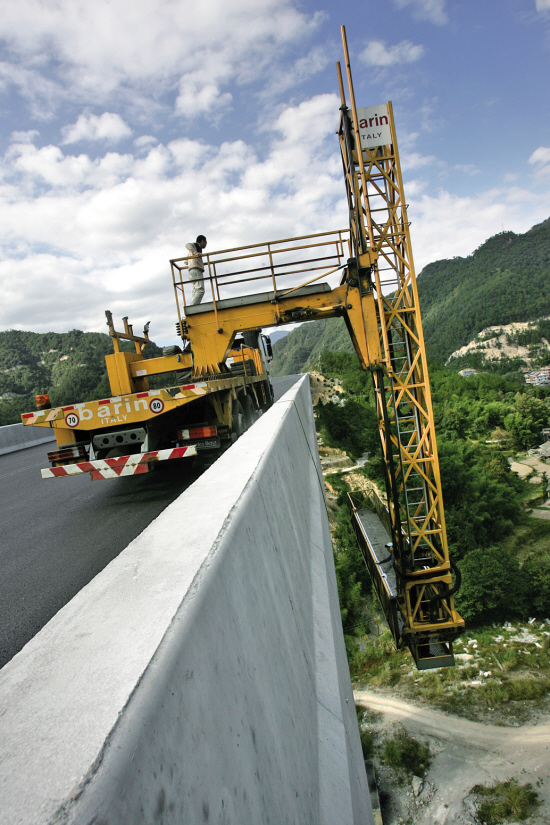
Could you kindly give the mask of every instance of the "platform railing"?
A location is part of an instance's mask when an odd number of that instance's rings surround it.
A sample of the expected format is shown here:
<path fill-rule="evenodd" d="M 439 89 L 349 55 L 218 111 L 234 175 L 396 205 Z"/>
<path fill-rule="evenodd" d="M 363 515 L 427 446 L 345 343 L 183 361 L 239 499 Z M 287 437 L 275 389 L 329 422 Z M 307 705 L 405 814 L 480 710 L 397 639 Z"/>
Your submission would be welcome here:
<path fill-rule="evenodd" d="M 211 300 L 215 306 L 220 300 L 245 294 L 272 293 L 274 298 L 328 277 L 344 267 L 351 254 L 349 229 L 330 231 L 211 252 L 203 252 L 205 300 Z M 173 281 L 178 308 L 185 308 L 189 304 L 185 287 L 191 287 L 194 282 L 187 276 L 191 255 L 170 260 Z"/>

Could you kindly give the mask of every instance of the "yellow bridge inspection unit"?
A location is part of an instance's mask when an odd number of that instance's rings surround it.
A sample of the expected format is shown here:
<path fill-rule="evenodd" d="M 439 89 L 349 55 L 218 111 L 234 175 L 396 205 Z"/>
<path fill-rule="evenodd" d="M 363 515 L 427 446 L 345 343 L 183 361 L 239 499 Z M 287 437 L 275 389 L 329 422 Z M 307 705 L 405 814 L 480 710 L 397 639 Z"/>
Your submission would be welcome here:
<path fill-rule="evenodd" d="M 203 254 L 206 303 L 188 305 L 191 287 L 187 256 L 170 261 L 178 315 L 177 328 L 182 345 L 166 349 L 162 357 L 145 359 L 143 351 L 149 340 L 147 327 L 139 337 L 124 318 L 124 332 L 116 332 L 109 312 L 108 321 L 115 352 L 106 358 L 112 397 L 56 409 L 43 409 L 23 416 L 23 423 L 54 428 L 58 448 L 48 455 L 52 466 L 41 473 L 48 478 L 87 472 L 97 479 L 150 471 L 160 461 L 194 456 L 212 459 L 235 440 L 273 402 L 268 366 L 271 355 L 270 339 L 261 330 L 295 322 L 343 317 L 362 367 L 372 373 L 385 469 L 386 501 L 364 501 L 355 495 L 349 496 L 354 527 L 396 643 L 409 646 L 419 669 L 454 664 L 452 642 L 465 626 L 454 605 L 454 590 L 445 526 L 431 398 L 406 207 L 391 103 L 356 109 L 345 31 L 341 28 L 350 101 L 348 106 L 339 63 L 338 74 L 341 97 L 339 137 L 349 210 L 350 228 Z M 150 390 L 149 377 L 176 372 L 176 386 Z M 133 341 L 135 352 L 121 351 L 120 341 Z"/>

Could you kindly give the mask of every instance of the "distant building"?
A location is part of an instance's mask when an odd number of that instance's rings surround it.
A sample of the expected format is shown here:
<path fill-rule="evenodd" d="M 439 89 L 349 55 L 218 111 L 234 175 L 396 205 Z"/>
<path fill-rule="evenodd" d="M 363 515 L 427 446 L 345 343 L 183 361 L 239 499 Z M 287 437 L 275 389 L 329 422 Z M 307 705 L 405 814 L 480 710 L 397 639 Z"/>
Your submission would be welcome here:
<path fill-rule="evenodd" d="M 464 369 L 458 372 L 463 377 L 471 377 L 476 375 L 477 374 L 476 370 L 472 369 Z"/>
<path fill-rule="evenodd" d="M 550 385 L 550 366 L 546 366 L 538 369 L 527 372 L 524 375 L 526 383 L 538 386 Z"/>

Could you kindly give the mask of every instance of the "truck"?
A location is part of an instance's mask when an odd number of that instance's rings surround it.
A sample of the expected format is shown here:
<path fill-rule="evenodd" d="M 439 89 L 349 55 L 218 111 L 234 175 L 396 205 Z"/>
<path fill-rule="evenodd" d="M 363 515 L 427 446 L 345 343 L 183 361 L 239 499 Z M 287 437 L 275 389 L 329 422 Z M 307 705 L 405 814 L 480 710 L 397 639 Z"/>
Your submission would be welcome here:
<path fill-rule="evenodd" d="M 150 341 L 148 324 L 142 336 L 135 335 L 131 324 L 124 318 L 124 332 L 115 329 L 111 313 L 106 311 L 114 352 L 105 358 L 111 393 L 110 397 L 51 409 L 42 395 L 40 409 L 21 415 L 24 425 L 51 427 L 55 432 L 57 449 L 48 452 L 49 467 L 41 470 L 42 478 L 58 478 L 88 473 L 93 480 L 140 474 L 152 471 L 160 462 L 193 458 L 209 464 L 251 425 L 274 402 L 268 364 L 272 357 L 271 340 L 258 329 L 233 336 L 224 363 L 206 366 L 194 359 L 188 336 L 183 336 L 182 344 L 165 348 L 161 357 L 144 358 L 143 350 Z M 175 374 L 177 385 L 159 389 L 150 389 L 149 378 L 167 373 Z M 135 352 L 122 351 L 120 342 L 127 340 L 135 345 Z"/>
<path fill-rule="evenodd" d="M 42 471 L 43 477 L 58 477 L 87 472 L 95 479 L 146 472 L 164 460 L 216 453 L 230 445 L 273 401 L 268 369 L 270 343 L 262 331 L 288 324 L 341 317 L 344 321 L 361 365 L 372 377 L 385 472 L 385 490 L 374 502 L 354 493 L 349 500 L 353 525 L 396 645 L 409 647 L 419 669 L 453 665 L 453 641 L 465 626 L 453 602 L 460 576 L 449 555 L 429 381 L 406 204 L 391 102 L 357 109 L 344 27 L 342 31 L 349 100 L 348 107 L 340 64 L 336 66 L 341 99 L 338 133 L 349 215 L 349 228 L 205 253 L 206 302 L 196 305 L 189 304 L 188 256 L 170 260 L 177 311 L 177 332 L 182 344 L 164 351 L 162 358 L 143 358 L 149 331 L 138 337 L 124 318 L 124 332 L 116 332 L 109 312 L 108 321 L 115 352 L 106 358 L 112 398 L 24 414 L 23 424 L 54 428 L 58 449 L 48 454 L 52 466 Z M 176 371 L 183 379 L 167 389 L 149 389 L 148 377 Z M 120 340 L 134 341 L 135 353 L 120 351 Z"/>

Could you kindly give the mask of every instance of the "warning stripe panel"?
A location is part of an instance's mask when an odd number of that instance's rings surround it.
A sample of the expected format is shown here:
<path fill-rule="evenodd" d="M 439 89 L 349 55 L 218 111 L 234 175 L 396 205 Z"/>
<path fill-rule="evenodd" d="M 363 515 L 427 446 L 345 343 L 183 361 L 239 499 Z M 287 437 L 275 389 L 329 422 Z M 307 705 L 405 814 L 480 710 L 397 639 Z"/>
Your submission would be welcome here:
<path fill-rule="evenodd" d="M 81 462 L 57 467 L 41 469 L 42 478 L 58 478 L 90 472 L 93 479 L 114 478 L 122 476 L 145 473 L 149 471 L 151 464 L 161 461 L 186 457 L 191 457 L 197 454 L 196 446 L 186 446 L 181 447 L 107 459 Z"/>

